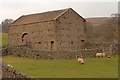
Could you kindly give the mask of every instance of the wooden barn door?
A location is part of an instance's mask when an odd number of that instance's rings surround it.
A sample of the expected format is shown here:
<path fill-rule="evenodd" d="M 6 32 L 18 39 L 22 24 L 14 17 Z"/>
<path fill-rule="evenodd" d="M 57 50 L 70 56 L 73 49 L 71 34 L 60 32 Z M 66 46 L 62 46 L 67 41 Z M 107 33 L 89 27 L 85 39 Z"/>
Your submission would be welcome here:
<path fill-rule="evenodd" d="M 22 40 L 23 44 L 28 45 L 30 45 L 31 41 L 30 43 L 30 37 L 28 33 L 24 33 L 22 36 Z"/>

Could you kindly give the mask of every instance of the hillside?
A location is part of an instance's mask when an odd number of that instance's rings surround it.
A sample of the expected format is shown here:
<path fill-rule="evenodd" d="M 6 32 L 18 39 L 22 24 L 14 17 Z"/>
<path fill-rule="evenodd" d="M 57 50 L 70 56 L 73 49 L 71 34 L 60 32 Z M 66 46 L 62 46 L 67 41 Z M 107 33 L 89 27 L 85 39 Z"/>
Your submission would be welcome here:
<path fill-rule="evenodd" d="M 86 21 L 92 24 L 92 26 L 95 26 L 93 27 L 98 26 L 105 23 L 106 21 L 110 19 L 110 17 L 96 17 L 94 18 L 86 18 Z"/>
<path fill-rule="evenodd" d="M 113 32 L 113 28 L 111 24 L 115 24 L 111 22 L 113 22 L 112 19 L 113 18 L 107 17 L 97 17 L 95 18 L 86 18 L 86 20 L 87 24 L 86 27 L 87 31 L 86 29 L 87 38 L 88 42 L 96 42 L 100 43 L 105 42 L 112 42 L 113 41 L 113 37 L 114 33 Z"/>

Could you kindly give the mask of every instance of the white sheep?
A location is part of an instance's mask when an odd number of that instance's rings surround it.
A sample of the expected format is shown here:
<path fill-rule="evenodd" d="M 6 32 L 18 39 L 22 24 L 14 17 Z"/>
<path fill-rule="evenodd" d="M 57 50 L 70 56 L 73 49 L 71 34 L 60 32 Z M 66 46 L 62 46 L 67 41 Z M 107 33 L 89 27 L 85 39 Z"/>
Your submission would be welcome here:
<path fill-rule="evenodd" d="M 96 57 L 105 57 L 105 53 L 96 53 Z"/>
<path fill-rule="evenodd" d="M 83 64 L 84 64 L 84 59 L 80 58 L 77 59 L 78 63 Z"/>

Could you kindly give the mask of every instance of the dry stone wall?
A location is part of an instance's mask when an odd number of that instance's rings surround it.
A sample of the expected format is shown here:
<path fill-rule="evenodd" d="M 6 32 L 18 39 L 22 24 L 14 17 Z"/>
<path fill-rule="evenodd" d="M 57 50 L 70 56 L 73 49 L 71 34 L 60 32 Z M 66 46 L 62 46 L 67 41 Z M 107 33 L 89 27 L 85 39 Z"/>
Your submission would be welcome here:
<path fill-rule="evenodd" d="M 76 51 L 69 51 L 71 52 L 67 51 L 59 51 L 57 52 L 53 51 L 55 52 L 45 51 L 37 51 L 27 47 L 23 46 L 10 46 L 6 48 L 5 48 L 2 53 L 3 56 L 7 55 L 11 55 L 21 57 L 25 57 L 37 59 L 74 59 L 77 57 L 75 56 L 80 56 L 82 54 L 83 57 L 95 57 L 95 55 L 97 52 L 101 52 L 102 50 L 97 49 L 93 50 L 91 49 Z"/>
<path fill-rule="evenodd" d="M 118 45 L 120 44 L 115 44 L 111 42 L 107 43 L 86 43 L 87 47 L 87 48 L 92 49 L 101 49 L 103 51 L 112 51 L 112 53 L 117 53 L 118 49 Z"/>
<path fill-rule="evenodd" d="M 22 78 L 26 79 L 24 78 L 28 79 L 26 78 L 32 78 L 18 71 L 14 68 L 10 66 L 7 65 L 9 64 L 2 63 L 2 79 L 3 79 L 7 80 L 4 78 Z"/>

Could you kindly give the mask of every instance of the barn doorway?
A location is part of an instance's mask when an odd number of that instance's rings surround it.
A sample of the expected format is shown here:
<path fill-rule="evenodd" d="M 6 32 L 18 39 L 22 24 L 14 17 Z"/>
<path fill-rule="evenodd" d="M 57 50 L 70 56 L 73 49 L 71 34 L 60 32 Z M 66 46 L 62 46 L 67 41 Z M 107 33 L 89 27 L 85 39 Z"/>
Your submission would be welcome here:
<path fill-rule="evenodd" d="M 22 43 L 25 45 L 30 45 L 31 44 L 30 39 L 30 37 L 28 33 L 24 33 L 23 35 L 22 33 Z"/>
<path fill-rule="evenodd" d="M 85 40 L 81 40 L 81 49 L 84 49 L 85 47 Z"/>
<path fill-rule="evenodd" d="M 54 41 L 51 41 L 51 50 L 55 49 L 54 48 Z"/>

